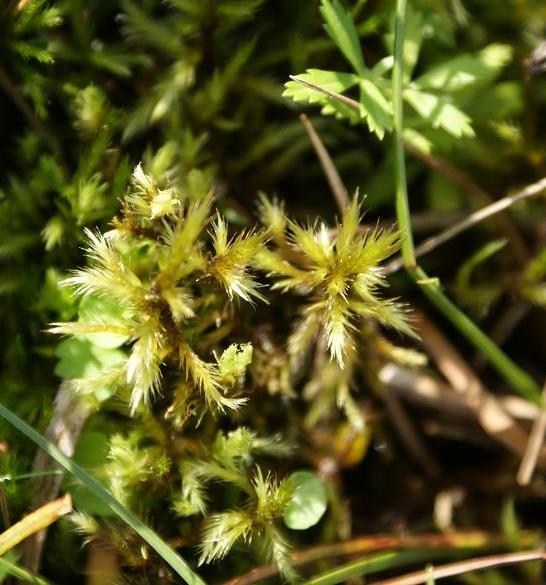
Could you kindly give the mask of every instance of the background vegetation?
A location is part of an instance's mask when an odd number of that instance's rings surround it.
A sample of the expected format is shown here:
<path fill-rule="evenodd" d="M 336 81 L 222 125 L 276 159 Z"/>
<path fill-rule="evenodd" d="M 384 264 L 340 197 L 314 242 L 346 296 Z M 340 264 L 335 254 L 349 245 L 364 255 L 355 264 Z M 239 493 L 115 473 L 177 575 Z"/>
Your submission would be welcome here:
<path fill-rule="evenodd" d="M 546 169 L 544 57 L 538 49 L 545 33 L 546 7 L 539 1 L 410 0 L 406 1 L 201 0 L 8 0 L 0 7 L 0 157 L 0 321 L 2 328 L 0 451 L 0 582 L 16 578 L 35 583 L 116 583 L 221 582 L 244 583 L 306 580 L 310 583 L 373 582 L 417 569 L 422 583 L 440 576 L 422 568 L 479 556 L 484 566 L 457 564 L 453 583 L 541 583 L 541 533 L 545 502 L 542 386 L 545 374 L 546 234 L 543 177 Z M 38 520 L 14 537 L 7 529 L 35 509 Z M 483 220 L 472 213 L 483 207 L 492 213 Z"/>

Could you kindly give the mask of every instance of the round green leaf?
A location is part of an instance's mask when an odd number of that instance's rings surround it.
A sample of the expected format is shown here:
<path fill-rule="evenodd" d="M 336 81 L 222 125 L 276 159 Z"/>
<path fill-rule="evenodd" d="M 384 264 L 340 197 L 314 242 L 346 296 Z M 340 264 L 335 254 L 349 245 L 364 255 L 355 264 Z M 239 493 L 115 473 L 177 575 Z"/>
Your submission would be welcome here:
<path fill-rule="evenodd" d="M 291 499 L 283 513 L 283 519 L 287 527 L 296 530 L 304 530 L 318 523 L 322 517 L 327 507 L 327 496 L 325 488 L 323 484 L 317 476 L 312 471 L 301 470 L 291 474 L 289 479 L 295 488 Z"/>

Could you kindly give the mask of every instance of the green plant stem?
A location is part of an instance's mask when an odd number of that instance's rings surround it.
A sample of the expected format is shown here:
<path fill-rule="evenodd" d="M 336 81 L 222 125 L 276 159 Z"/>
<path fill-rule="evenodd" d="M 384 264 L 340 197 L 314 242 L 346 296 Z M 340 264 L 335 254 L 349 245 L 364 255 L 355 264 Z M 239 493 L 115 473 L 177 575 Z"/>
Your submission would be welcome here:
<path fill-rule="evenodd" d="M 417 266 L 410 218 L 403 139 L 403 78 L 405 25 L 407 0 L 396 0 L 394 59 L 392 86 L 393 94 L 393 121 L 396 168 L 396 208 L 397 218 L 402 235 L 402 258 L 407 271 L 429 299 L 474 346 L 487 357 L 493 367 L 524 397 L 536 403 L 541 404 L 541 393 L 539 385 L 523 370 L 518 366 L 456 306 L 446 297 L 436 283 L 432 283 L 426 273 Z"/>
<path fill-rule="evenodd" d="M 0 404 L 0 416 L 16 428 L 52 457 L 55 461 L 78 479 L 94 494 L 99 498 L 115 513 L 140 535 L 170 566 L 189 585 L 207 585 L 204 581 L 193 571 L 187 562 L 166 543 L 149 527 L 124 506 L 106 489 L 94 478 L 72 460 L 61 452 L 56 446 L 26 423 L 2 404 Z"/>
<path fill-rule="evenodd" d="M 397 0 L 395 19 L 395 57 L 392 80 L 393 86 L 393 122 L 395 149 L 396 187 L 396 213 L 400 227 L 403 231 L 402 250 L 402 256 L 405 266 L 413 268 L 416 266 L 416 259 L 411 224 L 408 196 L 403 137 L 403 102 L 402 98 L 403 92 L 403 66 L 404 36 L 406 5 L 406 0 Z"/>

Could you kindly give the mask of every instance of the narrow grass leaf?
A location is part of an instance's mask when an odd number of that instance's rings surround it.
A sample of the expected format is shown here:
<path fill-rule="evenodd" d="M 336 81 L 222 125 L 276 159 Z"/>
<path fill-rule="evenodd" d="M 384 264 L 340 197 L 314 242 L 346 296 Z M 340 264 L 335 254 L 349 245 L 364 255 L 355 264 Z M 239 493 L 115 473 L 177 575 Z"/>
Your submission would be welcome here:
<path fill-rule="evenodd" d="M 391 551 L 374 554 L 340 566 L 305 581 L 303 585 L 333 585 L 344 582 L 350 579 L 372 574 L 402 566 L 415 563 L 422 563 L 437 558 L 444 558 L 451 553 L 447 550 L 424 550 L 420 549 L 412 551 Z"/>
<path fill-rule="evenodd" d="M 77 478 L 148 543 L 188 585 L 206 585 L 205 581 L 201 579 L 199 575 L 192 570 L 188 563 L 157 535 L 154 531 L 131 512 L 116 499 L 94 478 L 72 460 L 61 452 L 56 446 L 26 423 L 5 406 L 0 403 L 0 416 L 16 428 L 52 457 L 60 465 Z"/>
<path fill-rule="evenodd" d="M 42 577 L 36 575 L 21 567 L 4 556 L 5 557 L 0 557 L 0 570 L 3 574 L 12 576 L 18 579 L 22 582 L 29 583 L 33 585 L 52 585 L 52 583 Z"/>

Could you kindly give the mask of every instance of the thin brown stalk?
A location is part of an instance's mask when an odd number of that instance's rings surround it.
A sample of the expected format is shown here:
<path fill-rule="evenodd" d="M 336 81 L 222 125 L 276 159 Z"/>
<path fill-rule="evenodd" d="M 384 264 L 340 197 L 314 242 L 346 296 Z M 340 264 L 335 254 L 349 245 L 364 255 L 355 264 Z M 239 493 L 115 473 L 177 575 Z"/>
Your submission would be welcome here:
<path fill-rule="evenodd" d="M 340 558 L 371 553 L 389 549 L 401 549 L 405 550 L 419 548 L 435 549 L 456 548 L 490 548 L 502 546 L 506 543 L 504 536 L 476 530 L 444 533 L 434 533 L 399 536 L 388 534 L 379 534 L 358 537 L 344 542 L 314 546 L 304 550 L 296 552 L 291 555 L 291 561 L 294 567 L 298 567 L 326 559 Z M 251 585 L 274 575 L 278 574 L 278 568 L 272 564 L 257 567 L 243 575 L 225 581 L 220 585 Z M 531 542 L 532 534 L 521 533 L 520 538 L 524 541 Z"/>
<path fill-rule="evenodd" d="M 415 248 L 416 257 L 420 257 L 430 252 L 451 239 L 474 226 L 484 220 L 502 211 L 523 200 L 540 194 L 546 190 L 546 177 L 528 186 L 512 195 L 507 196 L 470 214 L 462 220 L 440 233 L 425 240 Z M 403 263 L 401 259 L 396 259 L 385 265 L 385 274 L 391 274 L 403 267 Z"/>
<path fill-rule="evenodd" d="M 427 166 L 435 170 L 440 174 L 447 178 L 453 183 L 461 187 L 467 193 L 475 196 L 484 202 L 490 202 L 492 199 L 491 195 L 476 183 L 468 176 L 446 161 L 437 157 L 424 152 L 405 142 L 405 148 L 408 153 L 419 160 Z"/>
<path fill-rule="evenodd" d="M 461 395 L 456 393 L 450 386 L 429 372 L 402 366 L 393 362 L 389 362 L 383 366 L 379 372 L 380 381 L 394 391 L 404 400 L 419 406 L 423 406 L 459 419 L 475 419 L 474 413 L 468 408 Z M 498 398 L 499 403 L 513 418 L 528 421 L 534 421 L 538 415 L 540 411 L 538 406 L 516 395 L 506 395 Z"/>
<path fill-rule="evenodd" d="M 500 403 L 483 385 L 462 357 L 436 326 L 421 313 L 416 312 L 414 316 L 416 329 L 420 333 L 424 345 L 439 369 L 455 391 L 463 398 L 465 403 L 472 412 L 486 433 L 509 450 L 521 457 L 526 449 L 528 438 L 526 431 L 503 409 Z M 546 462 L 546 455 L 542 454 L 538 457 L 542 465 Z"/>
<path fill-rule="evenodd" d="M 418 585 L 426 583 L 432 578 L 434 580 L 466 574 L 471 572 L 501 567 L 521 563 L 546 559 L 545 551 L 539 550 L 537 551 L 531 551 L 500 554 L 450 563 L 429 569 L 413 572 L 401 577 L 397 577 L 375 582 L 373 585 Z"/>
<path fill-rule="evenodd" d="M 9 508 L 6 493 L 3 486 L 3 483 L 0 479 L 0 512 L 2 517 L 3 525 L 4 530 L 10 527 L 11 524 L 9 512 Z M 6 443 L 0 441 L 0 454 L 8 453 L 8 447 Z"/>
<path fill-rule="evenodd" d="M 122 582 L 121 575 L 119 558 L 116 550 L 111 546 L 100 541 L 92 541 L 88 547 L 86 570 L 87 578 L 86 585 L 111 585 Z"/>
<path fill-rule="evenodd" d="M 543 406 L 539 415 L 536 419 L 532 427 L 527 447 L 520 466 L 517 476 L 517 480 L 520 485 L 528 485 L 536 467 L 538 458 L 543 445 L 546 429 L 546 381 L 543 388 Z"/>
<path fill-rule="evenodd" d="M 299 118 L 307 133 L 321 165 L 335 199 L 338 207 L 341 213 L 345 211 L 348 205 L 348 200 L 347 191 L 330 155 L 308 117 L 304 114 L 300 114 Z"/>

